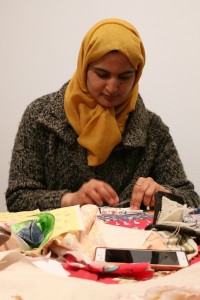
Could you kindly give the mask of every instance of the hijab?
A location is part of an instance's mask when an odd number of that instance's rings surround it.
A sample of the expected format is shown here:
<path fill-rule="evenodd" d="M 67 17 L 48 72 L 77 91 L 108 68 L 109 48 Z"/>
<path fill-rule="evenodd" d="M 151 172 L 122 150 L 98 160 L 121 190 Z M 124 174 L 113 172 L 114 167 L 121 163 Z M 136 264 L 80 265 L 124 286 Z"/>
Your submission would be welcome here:
<path fill-rule="evenodd" d="M 76 132 L 78 136 L 77 140 L 79 144 L 87 150 L 87 158 L 89 166 L 98 166 L 105 162 L 116 145 L 121 142 L 126 123 L 130 112 L 134 111 L 138 95 L 138 83 L 145 61 L 145 53 L 143 45 L 137 30 L 129 23 L 123 20 L 111 18 L 103 20 L 94 25 L 87 33 L 84 38 L 81 45 L 78 57 L 77 68 L 66 89 L 64 100 L 64 107 L 65 113 L 71 125 Z M 114 50 L 119 51 L 127 57 L 130 63 L 136 71 L 136 77 L 132 89 L 127 98 L 123 103 L 116 107 L 110 108 L 105 108 L 98 104 L 90 95 L 87 88 L 87 68 L 90 63 L 97 61 L 105 55 Z"/>

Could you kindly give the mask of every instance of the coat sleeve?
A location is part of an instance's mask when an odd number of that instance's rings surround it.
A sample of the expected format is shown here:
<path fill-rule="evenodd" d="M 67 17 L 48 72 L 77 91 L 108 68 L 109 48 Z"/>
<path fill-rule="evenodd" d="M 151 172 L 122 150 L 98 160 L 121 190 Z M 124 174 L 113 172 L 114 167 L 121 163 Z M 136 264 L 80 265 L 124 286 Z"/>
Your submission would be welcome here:
<path fill-rule="evenodd" d="M 43 133 L 39 133 L 37 117 L 39 114 L 39 108 L 44 109 L 39 103 L 34 101 L 33 103 L 28 106 L 23 116 L 16 136 L 12 154 L 9 177 L 8 187 L 6 193 L 6 203 L 9 211 L 19 211 L 39 209 L 44 210 L 52 209 L 60 207 L 60 200 L 63 194 L 67 192 L 67 190 L 48 190 L 46 182 L 44 165 L 45 157 L 45 134 L 47 134 L 45 128 Z M 44 137 L 41 139 L 41 135 Z"/>
<path fill-rule="evenodd" d="M 181 197 L 184 201 L 189 207 L 198 207 L 200 203 L 199 195 L 195 192 L 193 183 L 188 179 L 186 174 L 181 160 L 172 138 L 168 130 L 165 137 L 160 144 L 158 150 L 158 154 L 156 157 L 154 166 L 152 169 L 152 177 L 154 177 L 158 183 L 164 186 L 168 189 L 174 194 Z"/>
<path fill-rule="evenodd" d="M 169 129 L 157 115 L 153 114 L 149 127 L 147 137 L 147 141 L 145 149 L 145 153 L 139 164 L 138 168 L 134 175 L 134 177 L 121 194 L 120 197 L 123 199 L 131 197 L 133 187 L 136 181 L 140 177 L 152 177 L 156 182 L 170 190 L 170 192 L 178 196 L 182 197 L 183 201 L 190 207 L 199 207 L 200 203 L 199 195 L 195 192 L 193 183 L 187 178 L 182 162 L 171 135 Z"/>

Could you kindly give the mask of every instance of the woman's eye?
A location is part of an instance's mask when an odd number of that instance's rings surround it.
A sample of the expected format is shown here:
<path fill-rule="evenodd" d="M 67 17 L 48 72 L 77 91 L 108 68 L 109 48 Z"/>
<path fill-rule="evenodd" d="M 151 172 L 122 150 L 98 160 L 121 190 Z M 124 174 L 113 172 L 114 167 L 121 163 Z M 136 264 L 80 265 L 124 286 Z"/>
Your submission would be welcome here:
<path fill-rule="evenodd" d="M 109 79 L 110 75 L 109 73 L 101 72 L 96 72 L 96 75 L 100 78 L 105 79 Z M 120 75 L 118 76 L 118 80 L 120 80 L 124 81 L 129 80 L 132 76 L 132 74 L 127 74 L 125 75 Z"/>
<path fill-rule="evenodd" d="M 122 80 L 127 80 L 131 78 L 130 74 L 129 76 L 120 76 L 119 79 Z"/>
<path fill-rule="evenodd" d="M 108 74 L 102 73 L 104 74 L 97 73 L 97 76 L 101 78 L 107 78 L 108 76 Z"/>
<path fill-rule="evenodd" d="M 101 78 L 108 78 L 108 74 L 106 73 L 96 73 L 97 76 Z"/>

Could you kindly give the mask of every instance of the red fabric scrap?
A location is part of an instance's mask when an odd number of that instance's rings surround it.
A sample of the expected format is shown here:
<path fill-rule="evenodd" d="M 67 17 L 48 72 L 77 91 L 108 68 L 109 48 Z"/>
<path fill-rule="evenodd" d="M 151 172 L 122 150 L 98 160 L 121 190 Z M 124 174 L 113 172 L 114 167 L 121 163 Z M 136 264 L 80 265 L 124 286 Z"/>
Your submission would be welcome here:
<path fill-rule="evenodd" d="M 146 280 L 152 278 L 154 274 L 154 270 L 151 269 L 149 263 L 126 263 L 106 266 L 101 266 L 90 264 L 78 263 L 74 263 L 68 262 L 62 264 L 63 268 L 70 273 L 72 277 L 75 277 L 108 283 L 118 283 L 118 281 L 112 281 L 113 278 L 120 277 L 126 277 L 131 278 L 137 280 Z"/>

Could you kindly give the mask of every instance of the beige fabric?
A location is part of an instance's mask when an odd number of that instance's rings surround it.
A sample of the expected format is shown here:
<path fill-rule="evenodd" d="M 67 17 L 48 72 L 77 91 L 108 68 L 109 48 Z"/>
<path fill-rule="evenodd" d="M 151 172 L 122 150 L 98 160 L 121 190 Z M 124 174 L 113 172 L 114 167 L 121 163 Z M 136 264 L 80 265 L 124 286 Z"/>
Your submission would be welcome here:
<path fill-rule="evenodd" d="M 171 285 L 178 287 L 196 285 L 200 283 L 200 263 L 197 263 L 189 267 L 164 277 L 161 277 L 142 282 L 129 283 L 110 285 L 95 282 L 82 279 L 70 278 L 65 278 L 49 274 L 32 265 L 29 260 L 25 257 L 17 250 L 0 252 L 0 300 L 13 300 L 16 296 L 20 297 L 24 300 L 53 300 L 57 299 L 61 300 L 72 299 L 91 300 L 89 299 L 100 300 L 112 300 L 127 299 L 132 300 L 136 299 L 134 295 L 140 296 L 140 299 L 149 288 L 156 287 L 165 287 Z"/>
<path fill-rule="evenodd" d="M 162 209 L 159 215 L 157 223 L 160 224 L 166 224 L 164 223 L 171 224 L 172 221 L 173 222 L 182 222 L 183 220 L 183 215 L 186 209 L 187 209 L 187 205 L 186 204 L 184 205 L 177 203 L 179 202 L 173 201 L 164 196 L 162 198 Z M 175 223 L 172 223 L 173 224 Z"/>
<path fill-rule="evenodd" d="M 190 218 L 191 221 L 188 223 L 185 222 L 184 219 L 189 213 L 191 210 L 191 208 L 188 208 L 186 204 L 182 205 L 175 201 L 173 201 L 164 196 L 162 198 L 162 207 L 157 219 L 156 224 L 167 225 L 169 225 L 179 227 L 189 228 L 189 227 L 199 231 L 195 226 L 198 224 L 194 218 Z"/>

